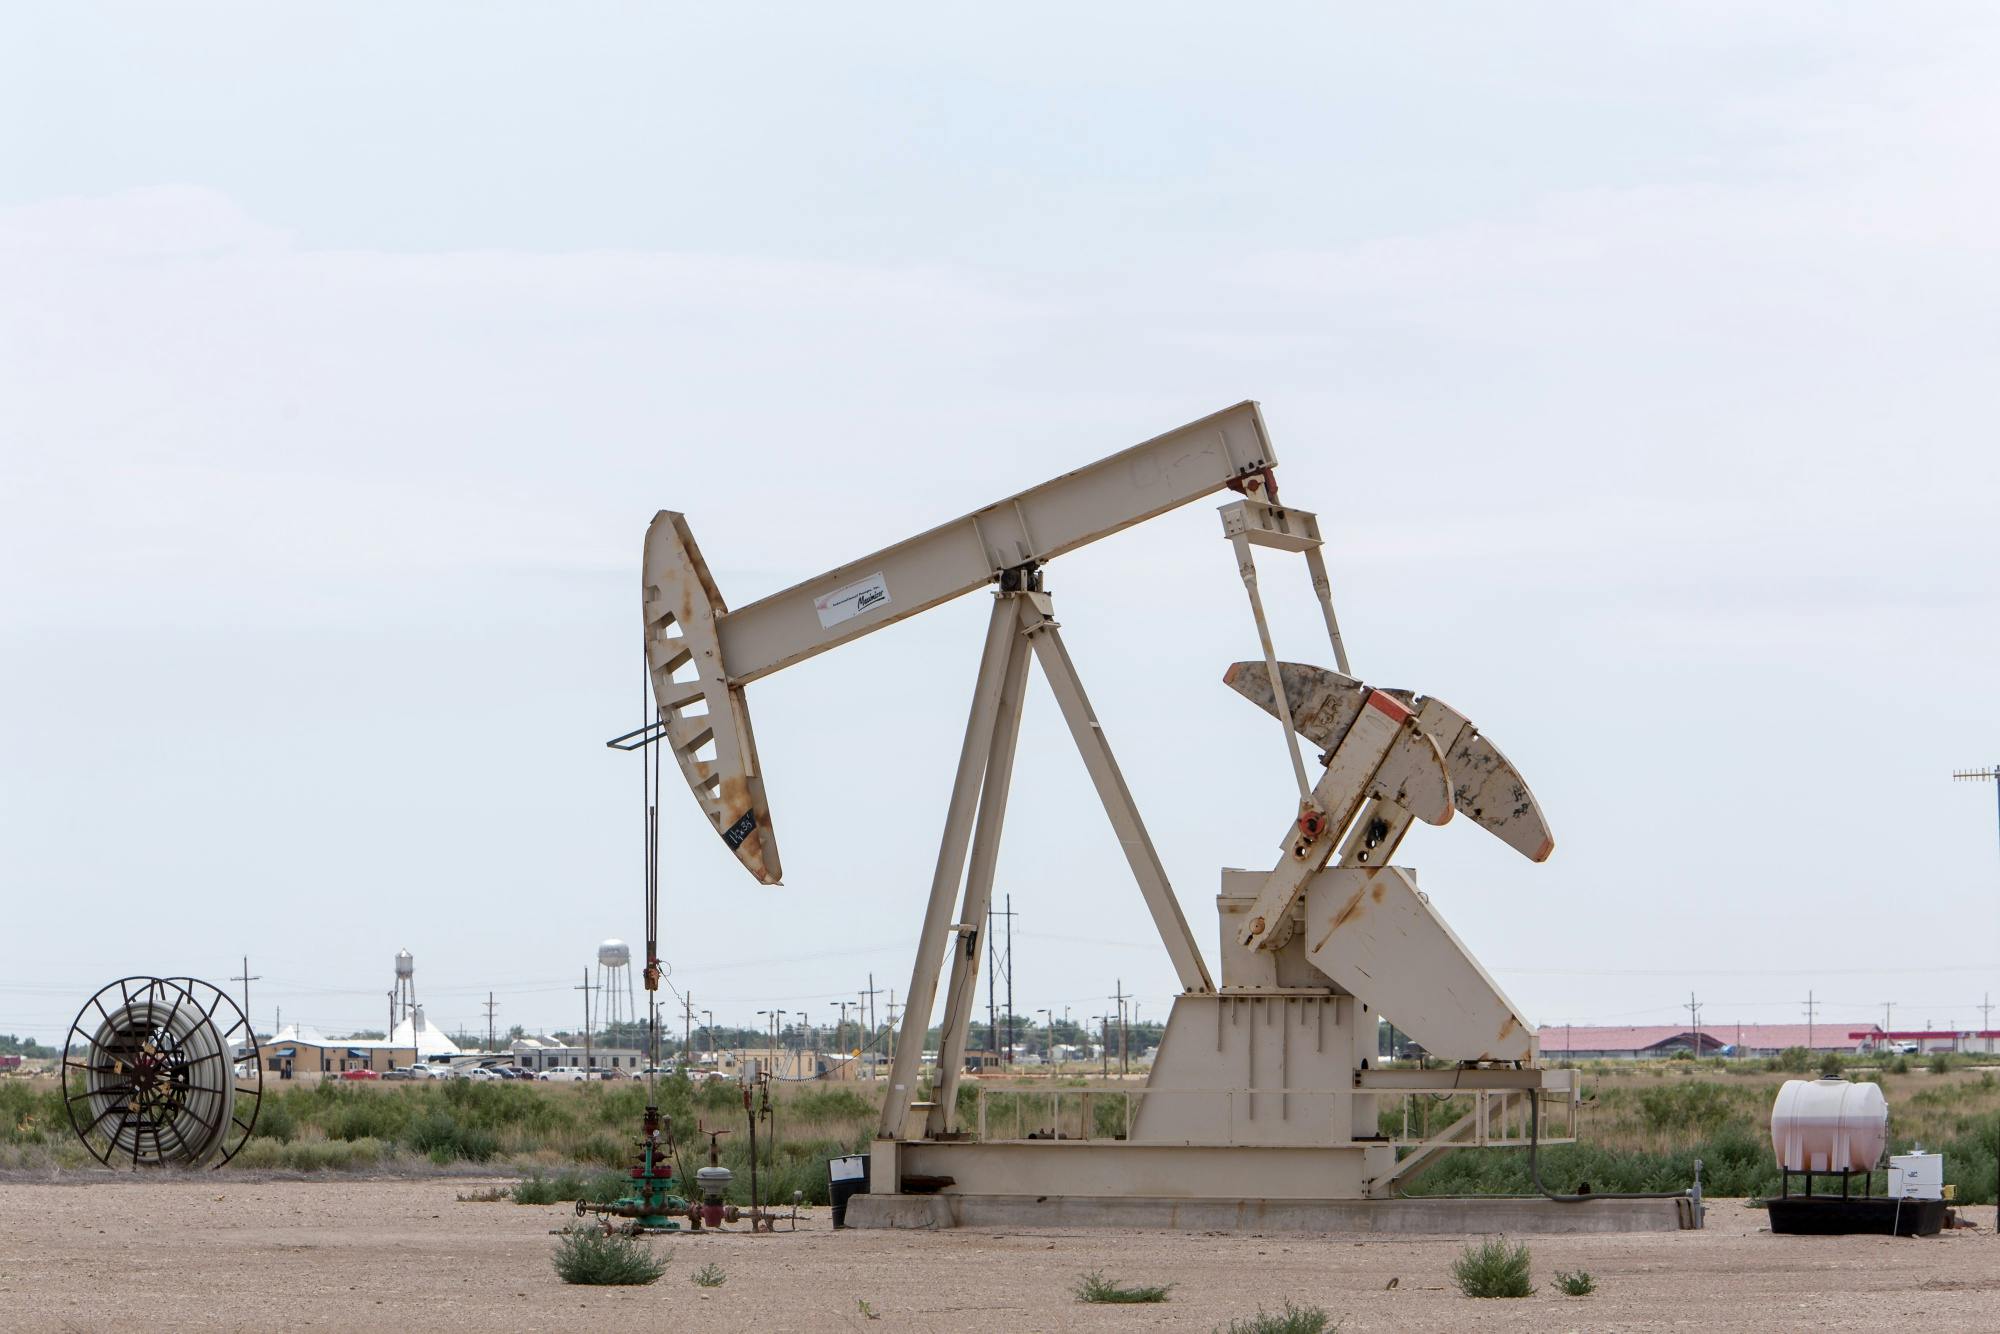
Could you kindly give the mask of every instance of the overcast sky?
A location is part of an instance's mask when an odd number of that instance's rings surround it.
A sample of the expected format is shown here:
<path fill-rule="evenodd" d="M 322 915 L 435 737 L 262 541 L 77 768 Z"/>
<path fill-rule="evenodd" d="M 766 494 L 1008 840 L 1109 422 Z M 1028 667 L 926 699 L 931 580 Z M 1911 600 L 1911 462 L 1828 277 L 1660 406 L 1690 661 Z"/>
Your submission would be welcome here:
<path fill-rule="evenodd" d="M 1555 857 L 1534 867 L 1465 821 L 1412 835 L 1399 858 L 1534 1022 L 1674 1022 L 1693 989 L 1709 1022 L 1868 1019 L 1969 1027 L 2000 982 L 2000 869 L 1992 792 L 1948 777 L 2000 759 L 1997 392 L 2000 388 L 2000 19 L 1986 6 L 1228 6 L 623 6 L 94 6 L 15 6 L 0 51 L 0 1030 L 53 1038 L 93 989 L 126 973 L 256 974 L 256 1017 L 378 1027 L 401 946 L 435 1021 L 562 1026 L 598 939 L 641 935 L 638 772 L 601 741 L 640 722 L 639 547 L 655 509 L 686 511 L 726 597 L 737 605 L 1242 398 L 1264 403 L 1287 500 L 1319 512 L 1356 672 L 1450 700 L 1511 754 L 1555 826 Z M 675 782 L 664 810 L 663 945 L 676 987 L 723 1022 L 779 1007 L 824 1021 L 869 981 L 903 995 L 987 610 L 976 595 L 777 675 L 749 690 L 788 883 L 753 884 Z M 1211 503 L 1202 503 L 1057 562 L 1047 572 L 1072 652 L 1211 963 L 1218 868 L 1270 866 L 1296 799 L 1274 727 L 1219 682 L 1257 643 Z M 1030 700 L 999 883 L 1016 908 L 1016 1008 L 1098 1015 L 1119 983 L 1164 1018 L 1174 978 L 1044 685 Z M 1304 576 L 1272 562 L 1265 577 L 1284 657 L 1329 662 Z"/>

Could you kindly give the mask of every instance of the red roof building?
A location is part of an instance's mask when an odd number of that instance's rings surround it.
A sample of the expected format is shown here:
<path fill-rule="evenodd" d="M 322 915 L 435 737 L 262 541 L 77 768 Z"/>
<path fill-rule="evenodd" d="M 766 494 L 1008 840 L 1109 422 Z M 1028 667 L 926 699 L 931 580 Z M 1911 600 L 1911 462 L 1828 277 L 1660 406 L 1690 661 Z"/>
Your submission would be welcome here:
<path fill-rule="evenodd" d="M 1851 1025 L 1832 1023 L 1810 1024 L 1704 1024 L 1698 1032 L 1682 1025 L 1622 1026 L 1546 1025 L 1538 1032 L 1543 1059 L 1654 1058 L 1670 1056 L 1678 1050 L 1704 1055 L 1768 1056 L 1796 1046 L 1812 1051 L 1858 1055 L 1874 1049 L 1883 1036 L 1879 1027 L 1857 1028 Z"/>

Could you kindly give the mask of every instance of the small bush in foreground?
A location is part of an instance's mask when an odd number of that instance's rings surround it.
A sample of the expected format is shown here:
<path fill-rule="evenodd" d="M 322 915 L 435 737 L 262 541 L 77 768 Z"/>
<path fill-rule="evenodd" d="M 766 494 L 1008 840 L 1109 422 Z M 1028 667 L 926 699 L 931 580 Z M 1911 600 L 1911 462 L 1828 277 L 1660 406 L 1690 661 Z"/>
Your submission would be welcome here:
<path fill-rule="evenodd" d="M 1272 1314 L 1261 1310 L 1254 1316 L 1232 1321 L 1226 1326 L 1218 1326 L 1215 1334 L 1335 1334 L 1339 1327 L 1321 1307 L 1297 1307 L 1287 1298 L 1280 1313 Z"/>
<path fill-rule="evenodd" d="M 562 1234 L 552 1257 L 553 1268 L 563 1281 L 570 1284 L 622 1286 L 652 1284 L 664 1273 L 667 1261 L 639 1239 L 605 1231 L 596 1225 L 581 1225 Z"/>
<path fill-rule="evenodd" d="M 722 1286 L 726 1280 L 726 1274 L 718 1264 L 710 1263 L 692 1273 L 691 1278 L 696 1285 L 705 1288 L 713 1288 Z"/>
<path fill-rule="evenodd" d="M 1588 1296 L 1596 1290 L 1596 1280 L 1588 1271 L 1581 1270 L 1573 1272 L 1559 1271 L 1555 1276 L 1556 1285 L 1565 1294 L 1571 1296 Z"/>
<path fill-rule="evenodd" d="M 1081 1276 L 1076 1289 L 1077 1299 L 1082 1302 L 1116 1304 L 1144 1304 L 1165 1302 L 1173 1285 L 1126 1285 L 1107 1278 L 1099 1271 L 1092 1271 Z"/>
<path fill-rule="evenodd" d="M 1466 1296 L 1477 1298 L 1522 1298 L 1532 1295 L 1534 1289 L 1530 1282 L 1530 1251 L 1525 1244 L 1510 1245 L 1501 1237 L 1493 1237 L 1475 1246 L 1468 1246 L 1452 1266 L 1452 1279 Z"/>

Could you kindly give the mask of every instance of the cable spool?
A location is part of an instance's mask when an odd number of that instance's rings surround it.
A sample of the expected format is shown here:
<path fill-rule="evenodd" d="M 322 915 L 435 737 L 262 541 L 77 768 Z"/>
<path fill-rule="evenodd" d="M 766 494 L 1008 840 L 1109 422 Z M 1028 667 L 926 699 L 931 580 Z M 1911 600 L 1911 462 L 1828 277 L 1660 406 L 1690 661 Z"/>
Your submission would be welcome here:
<path fill-rule="evenodd" d="M 137 976 L 108 984 L 87 1002 L 70 1028 L 62 1058 L 62 1091 L 71 1126 L 92 1155 L 108 1166 L 221 1165 L 234 1156 L 251 1135 L 261 1103 L 262 1075 L 256 1039 L 245 1016 L 225 992 L 200 979 Z"/>

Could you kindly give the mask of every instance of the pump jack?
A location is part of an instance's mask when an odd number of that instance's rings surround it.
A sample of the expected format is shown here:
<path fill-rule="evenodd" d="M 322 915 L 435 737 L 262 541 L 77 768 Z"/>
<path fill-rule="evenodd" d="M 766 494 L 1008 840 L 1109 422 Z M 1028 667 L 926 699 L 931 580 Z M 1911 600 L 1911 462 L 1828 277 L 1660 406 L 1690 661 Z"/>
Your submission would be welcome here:
<path fill-rule="evenodd" d="M 1337 1201 L 1386 1200 L 1448 1147 L 1513 1144 L 1565 1142 L 1573 1132 L 1577 1093 L 1567 1070 L 1541 1070 L 1534 1031 L 1417 889 L 1414 872 L 1388 862 L 1415 820 L 1441 826 L 1458 812 L 1537 863 L 1550 856 L 1554 840 L 1524 780 L 1472 723 L 1438 699 L 1368 686 L 1350 674 L 1314 515 L 1279 501 L 1274 453 L 1257 404 L 1246 401 L 732 611 L 722 599 L 682 513 L 661 511 L 646 533 L 643 578 L 644 637 L 658 721 L 620 740 L 634 747 L 665 741 L 714 830 L 756 880 L 779 884 L 781 863 L 744 692 L 749 683 L 984 586 L 994 588 L 993 605 L 872 1158 L 870 1195 L 852 1201 L 854 1226 L 925 1226 L 1000 1217 L 1031 1221 L 1144 1220 L 1163 1205 L 1177 1218 L 1249 1222 Z M 1221 985 L 1210 975 L 1064 643 L 1043 569 L 1055 557 L 1222 490 L 1238 496 L 1219 511 L 1249 599 L 1263 654 L 1228 667 L 1224 682 L 1279 721 L 1300 793 L 1270 871 L 1221 873 Z M 1024 1134 L 988 1125 L 984 1084 L 976 1130 L 960 1124 L 957 1091 L 1031 659 L 1041 664 L 1182 988 L 1143 1090 L 1032 1089 L 1047 1101 L 1046 1119 Z M 1279 661 L 1266 621 L 1254 558 L 1257 547 L 1303 557 L 1338 670 Z M 1439 1135 L 1380 1134 L 1378 1098 L 1469 1093 L 1474 1108 Z M 1443 1068 L 1379 1068 L 1376 1019 L 1386 1014 Z M 948 956 L 935 1091 L 919 1100 L 925 1038 Z M 1299 752 L 1299 737 L 1321 748 L 1316 779 Z"/>

